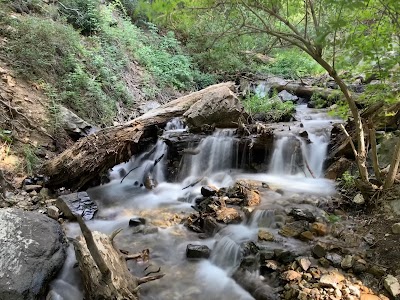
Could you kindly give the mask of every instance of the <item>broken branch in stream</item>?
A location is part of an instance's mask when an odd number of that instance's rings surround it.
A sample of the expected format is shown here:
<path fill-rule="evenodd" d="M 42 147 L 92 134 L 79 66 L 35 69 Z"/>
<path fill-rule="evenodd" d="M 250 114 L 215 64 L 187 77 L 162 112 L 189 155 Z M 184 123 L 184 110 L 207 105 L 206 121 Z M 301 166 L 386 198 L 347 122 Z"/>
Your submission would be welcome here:
<path fill-rule="evenodd" d="M 160 275 L 146 276 L 138 279 L 138 285 L 140 285 L 144 283 L 148 283 L 147 282 L 156 280 L 161 278 L 165 276 L 165 274 L 158 274 Z"/>
<path fill-rule="evenodd" d="M 181 189 L 183 190 L 187 189 L 187 188 L 195 186 L 197 184 L 202 181 L 204 177 L 201 177 L 201 178 L 194 182 L 183 188 Z"/>
<path fill-rule="evenodd" d="M 121 179 L 120 183 L 122 183 L 125 178 L 133 171 L 139 168 L 141 166 L 138 166 L 132 169 Z M 163 153 L 160 157 L 155 160 L 153 166 L 156 166 L 158 162 L 160 162 L 164 156 L 164 155 Z"/>

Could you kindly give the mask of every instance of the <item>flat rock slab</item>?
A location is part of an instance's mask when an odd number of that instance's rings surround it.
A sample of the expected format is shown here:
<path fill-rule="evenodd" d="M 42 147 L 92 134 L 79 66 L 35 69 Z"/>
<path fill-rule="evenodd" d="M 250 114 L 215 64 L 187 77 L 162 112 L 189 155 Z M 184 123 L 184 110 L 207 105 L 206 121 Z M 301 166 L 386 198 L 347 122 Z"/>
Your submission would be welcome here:
<path fill-rule="evenodd" d="M 74 193 L 66 195 L 59 196 L 56 203 L 57 207 L 63 212 L 66 218 L 74 220 L 76 215 L 81 216 L 85 221 L 90 220 L 93 218 L 98 209 L 97 205 L 90 199 L 89 195 L 85 192 L 77 192 L 79 193 Z"/>
<path fill-rule="evenodd" d="M 0 209 L 0 299 L 15 300 L 26 300 L 41 299 L 47 289 L 47 285 L 54 277 L 61 268 L 64 262 L 66 255 L 66 245 L 61 227 L 57 222 L 42 214 L 14 209 Z"/>

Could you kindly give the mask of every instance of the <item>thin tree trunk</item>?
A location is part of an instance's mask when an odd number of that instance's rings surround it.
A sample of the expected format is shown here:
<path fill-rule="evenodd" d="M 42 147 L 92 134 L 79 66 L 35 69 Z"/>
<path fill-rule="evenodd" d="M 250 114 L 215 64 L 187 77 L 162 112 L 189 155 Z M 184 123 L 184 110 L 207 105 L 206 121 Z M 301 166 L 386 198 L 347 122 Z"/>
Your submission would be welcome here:
<path fill-rule="evenodd" d="M 373 167 L 375 175 L 376 178 L 380 185 L 382 184 L 381 172 L 380 171 L 378 159 L 377 150 L 376 137 L 374 125 L 372 119 L 373 118 L 369 118 L 368 123 L 369 134 L 369 138 L 371 146 L 372 156 Z"/>
<path fill-rule="evenodd" d="M 388 189 L 392 187 L 396 176 L 397 174 L 400 162 L 400 138 L 398 138 L 398 140 L 396 144 L 392 160 L 390 166 L 389 171 L 386 178 L 383 189 Z"/>
<path fill-rule="evenodd" d="M 356 128 L 357 140 L 357 153 L 356 160 L 360 175 L 362 181 L 366 184 L 370 185 L 368 172 L 366 164 L 366 149 L 364 132 L 363 125 L 360 115 L 359 111 L 349 89 L 337 73 L 331 66 L 330 64 L 326 62 L 323 58 L 315 54 L 311 56 L 329 73 L 329 75 L 333 78 L 340 88 L 345 97 L 350 109 L 353 118 L 355 123 Z"/>

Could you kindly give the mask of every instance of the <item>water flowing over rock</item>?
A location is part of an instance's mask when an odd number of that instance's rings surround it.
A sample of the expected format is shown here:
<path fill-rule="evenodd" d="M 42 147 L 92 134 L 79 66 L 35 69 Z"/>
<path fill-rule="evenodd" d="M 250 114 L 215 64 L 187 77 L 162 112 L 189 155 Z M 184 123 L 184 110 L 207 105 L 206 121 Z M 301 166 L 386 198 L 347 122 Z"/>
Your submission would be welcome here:
<path fill-rule="evenodd" d="M 21 300 L 26 299 L 30 300 L 42 298 L 49 282 L 57 273 L 61 268 L 65 259 L 65 252 L 66 246 L 63 239 L 63 234 L 60 225 L 55 221 L 41 214 L 13 209 L 2 209 L 0 212 L 0 299 L 15 300 Z"/>

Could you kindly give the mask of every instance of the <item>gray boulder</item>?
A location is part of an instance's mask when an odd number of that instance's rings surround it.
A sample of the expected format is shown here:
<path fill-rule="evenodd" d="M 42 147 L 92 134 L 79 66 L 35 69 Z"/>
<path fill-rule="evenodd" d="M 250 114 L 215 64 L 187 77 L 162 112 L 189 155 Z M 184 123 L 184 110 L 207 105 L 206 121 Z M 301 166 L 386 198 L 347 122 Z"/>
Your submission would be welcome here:
<path fill-rule="evenodd" d="M 15 300 L 22 300 L 39 299 L 44 296 L 48 284 L 61 268 L 64 262 L 66 255 L 66 243 L 64 242 L 63 233 L 60 225 L 55 221 L 42 214 L 14 209 L 0 209 L 0 299 Z"/>
<path fill-rule="evenodd" d="M 191 129 L 200 129 L 204 125 L 214 125 L 215 127 L 226 128 L 236 128 L 238 125 L 238 120 L 241 116 L 246 114 L 243 106 L 240 101 L 230 89 L 227 88 L 223 89 L 217 89 L 208 91 L 199 102 L 198 101 L 187 110 L 184 114 L 185 121 Z M 244 118 L 245 121 L 247 114 Z"/>
<path fill-rule="evenodd" d="M 59 196 L 56 202 L 56 206 L 63 212 L 65 218 L 70 219 L 74 221 L 77 215 L 81 216 L 85 220 L 91 220 L 94 216 L 98 209 L 97 205 L 90 199 L 89 195 L 85 192 L 80 192 L 74 193 Z"/>
<path fill-rule="evenodd" d="M 62 106 L 60 106 L 60 117 L 62 125 L 62 126 L 67 133 L 72 137 L 76 139 L 86 136 L 91 133 L 95 131 L 95 128 L 90 124 L 84 120 L 68 109 Z"/>

